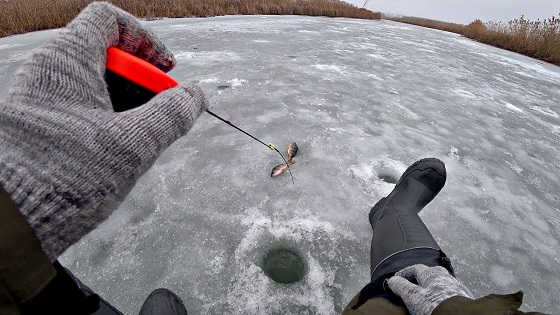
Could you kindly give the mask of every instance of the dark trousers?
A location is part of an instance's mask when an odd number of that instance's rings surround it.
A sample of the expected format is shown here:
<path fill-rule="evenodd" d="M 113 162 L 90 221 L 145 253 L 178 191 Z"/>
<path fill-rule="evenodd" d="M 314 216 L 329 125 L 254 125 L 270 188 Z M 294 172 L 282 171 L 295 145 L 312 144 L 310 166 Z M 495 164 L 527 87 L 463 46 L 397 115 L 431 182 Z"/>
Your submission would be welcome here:
<path fill-rule="evenodd" d="M 455 275 L 450 261 L 442 251 L 430 232 L 416 212 L 387 207 L 382 211 L 382 215 L 374 216 L 372 221 L 373 233 L 370 258 L 371 270 L 371 282 L 360 291 L 358 302 L 353 308 L 357 309 L 370 298 L 379 297 L 384 297 L 399 305 L 404 305 L 401 299 L 392 293 L 384 284 L 385 280 L 391 277 L 398 271 L 406 267 L 417 264 L 423 264 L 427 266 L 443 266 L 453 275 Z M 385 206 L 383 198 L 372 211 Z"/>
<path fill-rule="evenodd" d="M 403 210 L 383 204 L 385 200 L 381 200 L 374 208 L 373 210 L 384 208 L 381 215 L 374 218 L 372 223 L 373 233 L 371 247 L 370 261 L 371 265 L 371 280 L 374 282 L 388 273 L 393 273 L 405 267 L 415 264 L 424 264 L 430 266 L 440 265 L 439 260 L 444 256 L 439 246 L 426 226 L 422 221 L 416 211 L 411 211 L 407 209 Z"/>
<path fill-rule="evenodd" d="M 101 298 L 74 276 L 69 270 L 65 268 L 57 261 L 53 264 L 58 275 L 36 296 L 36 297 L 22 305 L 22 315 L 36 314 L 91 315 L 124 315 L 120 311 Z"/>

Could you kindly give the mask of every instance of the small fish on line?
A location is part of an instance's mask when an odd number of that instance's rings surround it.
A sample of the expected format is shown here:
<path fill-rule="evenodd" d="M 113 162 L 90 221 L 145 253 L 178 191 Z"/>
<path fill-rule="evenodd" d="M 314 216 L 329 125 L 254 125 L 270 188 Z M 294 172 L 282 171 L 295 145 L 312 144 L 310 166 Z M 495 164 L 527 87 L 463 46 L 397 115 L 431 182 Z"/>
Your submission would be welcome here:
<path fill-rule="evenodd" d="M 295 163 L 296 162 L 291 160 L 287 162 L 289 163 L 287 164 L 282 164 L 278 165 L 273 168 L 271 173 L 271 177 L 275 177 L 279 175 L 284 173 L 287 169 L 288 168 L 288 164 L 290 165 L 294 165 Z"/>
<path fill-rule="evenodd" d="M 282 158 L 291 177 L 293 184 L 294 182 L 293 177 L 289 165 L 296 163 L 291 160 L 297 152 L 297 146 L 295 143 L 291 144 L 291 156 L 289 161 L 285 159 L 284 155 L 271 143 L 267 144 L 266 143 L 247 132 L 233 124 L 232 122 L 221 117 L 216 114 L 208 109 L 205 111 L 212 116 L 234 128 L 258 142 L 270 149 L 277 152 Z M 284 173 L 284 170 L 277 174 Z M 271 176 L 277 176 L 276 174 Z M 290 146 L 289 149 L 290 151 Z"/>
<path fill-rule="evenodd" d="M 296 143 L 294 142 L 295 143 L 291 143 L 288 147 L 287 155 L 288 157 L 288 163 L 294 157 L 296 156 L 298 151 L 298 147 Z"/>
<path fill-rule="evenodd" d="M 294 165 L 296 162 L 292 159 L 297 155 L 298 149 L 296 142 L 289 144 L 287 154 L 288 158 L 287 163 L 285 163 L 278 165 L 273 168 L 271 173 L 271 177 L 275 177 L 280 175 L 284 173 L 288 168 L 289 165 Z"/>

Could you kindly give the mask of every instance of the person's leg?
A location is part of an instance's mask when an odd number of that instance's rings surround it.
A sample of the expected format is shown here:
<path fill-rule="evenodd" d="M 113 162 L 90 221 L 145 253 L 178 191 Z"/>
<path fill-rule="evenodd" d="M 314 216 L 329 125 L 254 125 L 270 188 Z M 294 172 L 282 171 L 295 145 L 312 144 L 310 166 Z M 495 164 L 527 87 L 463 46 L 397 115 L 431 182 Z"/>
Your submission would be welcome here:
<path fill-rule="evenodd" d="M 406 267 L 417 264 L 423 264 L 427 266 L 443 266 L 453 275 L 454 273 L 450 262 L 418 215 L 421 210 L 435 197 L 444 186 L 446 178 L 445 164 L 437 159 L 431 158 L 417 161 L 406 170 L 393 190 L 387 197 L 381 199 L 370 211 L 369 218 L 373 231 L 371 247 L 371 282 L 360 291 L 357 301 L 351 308 L 355 310 L 372 298 L 381 297 L 388 299 L 396 305 L 404 305 L 401 299 L 384 286 L 384 281 L 394 275 L 394 273 Z"/>
<path fill-rule="evenodd" d="M 161 288 L 153 291 L 151 293 L 144 302 L 138 315 L 187 315 L 187 311 L 182 301 L 178 296 L 168 289 Z M 109 303 L 102 298 L 99 297 L 99 308 L 90 315 L 124 315 Z M 68 275 L 70 275 L 84 293 L 88 296 L 97 296 L 90 288 L 85 285 L 71 273 L 68 269 L 64 268 Z"/>
<path fill-rule="evenodd" d="M 371 247 L 371 271 L 373 276 L 377 267 L 385 260 L 396 254 L 412 249 L 424 248 L 439 251 L 440 248 L 429 231 L 420 218 L 418 214 L 438 193 L 444 186 L 446 179 L 446 172 L 444 164 L 440 160 L 431 158 L 418 161 L 412 165 L 406 170 L 393 190 L 387 197 L 383 198 L 371 209 L 369 218 L 373 231 Z"/>
<path fill-rule="evenodd" d="M 37 296 L 21 305 L 21 314 L 60 314 L 64 315 L 68 314 L 77 315 L 124 315 L 109 303 L 101 298 L 85 285 L 67 269 L 61 265 L 58 261 L 54 261 L 53 265 L 57 273 L 55 277 Z"/>
<path fill-rule="evenodd" d="M 84 284 L 69 270 L 63 266 L 56 260 L 53 264 L 57 273 L 56 277 L 34 298 L 21 306 L 21 312 L 23 315 L 32 314 L 60 314 L 64 315 L 68 314 L 77 315 L 122 315 L 124 314 L 94 292 L 89 287 Z M 145 301 L 140 311 L 140 315 L 187 315 L 187 311 L 181 299 L 172 292 L 166 289 L 158 289 L 153 291 Z"/>
<path fill-rule="evenodd" d="M 153 291 L 151 293 L 144 302 L 138 315 L 187 315 L 187 311 L 182 301 L 178 296 L 168 289 L 161 288 Z M 85 285 L 78 279 L 67 269 L 61 266 L 69 276 L 77 283 L 81 291 L 85 293 L 88 296 L 96 296 L 99 300 L 99 308 L 90 315 L 124 315 L 108 302 L 102 298 L 97 296 L 90 288 Z"/>

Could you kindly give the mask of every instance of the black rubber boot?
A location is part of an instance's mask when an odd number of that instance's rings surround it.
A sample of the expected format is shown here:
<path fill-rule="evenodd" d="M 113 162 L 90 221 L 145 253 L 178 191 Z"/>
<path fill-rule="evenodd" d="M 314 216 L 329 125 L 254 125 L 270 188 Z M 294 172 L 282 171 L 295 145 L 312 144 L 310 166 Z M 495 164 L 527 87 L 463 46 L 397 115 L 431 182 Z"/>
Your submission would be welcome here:
<path fill-rule="evenodd" d="M 145 301 L 140 311 L 139 315 L 187 315 L 187 311 L 181 299 L 171 291 L 167 289 L 161 288 L 153 291 L 148 297 Z"/>
<path fill-rule="evenodd" d="M 373 230 L 373 235 L 371 247 L 371 266 L 372 276 L 379 263 L 391 255 L 411 249 L 431 249 L 439 251 L 440 248 L 427 228 L 417 214 L 435 197 L 444 186 L 446 179 L 446 172 L 444 162 L 434 158 L 428 158 L 416 162 L 406 170 L 393 190 L 387 197 L 381 199 L 370 211 L 369 220 Z"/>

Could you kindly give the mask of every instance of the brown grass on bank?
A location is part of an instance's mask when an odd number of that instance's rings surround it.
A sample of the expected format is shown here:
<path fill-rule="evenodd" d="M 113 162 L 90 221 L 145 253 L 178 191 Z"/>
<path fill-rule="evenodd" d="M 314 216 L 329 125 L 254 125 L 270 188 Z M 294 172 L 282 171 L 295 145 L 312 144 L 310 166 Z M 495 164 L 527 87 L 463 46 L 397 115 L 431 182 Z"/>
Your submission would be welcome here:
<path fill-rule="evenodd" d="M 380 19 L 381 13 L 358 8 L 347 3 L 337 0 L 160 0 L 156 1 L 150 0 L 108 0 L 111 2 L 136 16 L 145 18 L 168 17 L 205 17 L 223 15 L 248 15 L 261 14 L 270 15 L 300 15 L 340 17 L 367 19 Z M 0 0 L 0 37 L 21 33 L 64 26 L 84 8 L 91 0 Z"/>
<path fill-rule="evenodd" d="M 391 20 L 403 23 L 417 25 L 424 27 L 436 29 L 450 32 L 462 34 L 462 33 L 466 25 L 428 19 L 415 17 L 403 16 L 399 17 L 389 16 L 383 16 L 384 19 Z"/>
<path fill-rule="evenodd" d="M 478 41 L 516 52 L 555 64 L 560 66 L 560 13 L 558 17 L 554 17 L 544 20 L 531 21 L 523 16 L 508 22 L 509 23 L 496 22 L 482 23 L 479 19 L 466 26 L 463 35 Z"/>
<path fill-rule="evenodd" d="M 392 17 L 384 16 L 385 19 L 447 31 L 460 34 L 472 39 L 488 44 L 516 52 L 555 64 L 560 66 L 560 15 L 544 20 L 531 21 L 523 16 L 505 23 L 503 22 L 492 22 L 484 23 L 480 20 L 476 20 L 467 25 L 439 21 L 413 17 Z"/>

